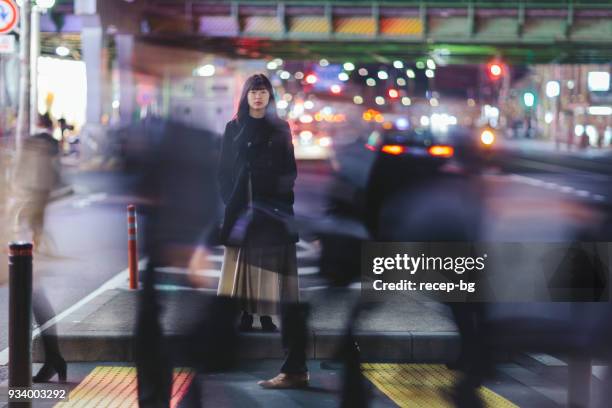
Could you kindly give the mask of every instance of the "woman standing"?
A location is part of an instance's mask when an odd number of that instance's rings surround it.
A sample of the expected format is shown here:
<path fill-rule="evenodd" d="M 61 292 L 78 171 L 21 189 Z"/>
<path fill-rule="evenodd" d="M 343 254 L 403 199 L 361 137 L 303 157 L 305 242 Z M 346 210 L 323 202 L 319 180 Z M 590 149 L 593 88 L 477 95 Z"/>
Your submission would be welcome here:
<path fill-rule="evenodd" d="M 297 173 L 289 124 L 278 117 L 271 83 L 265 75 L 260 74 L 249 77 L 244 86 L 236 115 L 226 126 L 223 138 L 219 174 L 221 196 L 226 206 L 224 221 L 220 238 L 225 247 L 225 252 L 218 294 L 238 298 L 243 311 L 239 329 L 247 331 L 252 329 L 254 313 L 259 315 L 262 331 L 277 331 L 271 316 L 280 314 L 280 305 L 286 303 L 296 303 L 298 299 L 296 252 L 297 235 L 292 227 L 294 195 L 293 188 Z"/>

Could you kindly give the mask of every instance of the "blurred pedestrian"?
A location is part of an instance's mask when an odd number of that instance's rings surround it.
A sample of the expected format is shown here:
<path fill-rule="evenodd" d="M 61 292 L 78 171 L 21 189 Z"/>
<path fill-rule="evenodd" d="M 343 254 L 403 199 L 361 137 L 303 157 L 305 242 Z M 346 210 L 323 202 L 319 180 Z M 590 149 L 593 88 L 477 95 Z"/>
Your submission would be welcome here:
<path fill-rule="evenodd" d="M 45 213 L 50 200 L 51 193 L 60 181 L 59 142 L 52 136 L 54 125 L 48 113 L 38 117 L 36 133 L 25 140 L 13 177 L 14 201 L 11 213 L 13 225 L 16 233 L 22 228 L 26 229 L 28 237 L 21 237 L 33 242 L 35 251 L 40 254 L 45 222 Z M 57 337 L 55 326 L 53 325 L 40 333 L 45 357 L 43 366 L 33 378 L 33 382 L 47 382 L 57 374 L 59 381 L 65 382 L 67 373 L 67 365 L 61 354 Z M 41 326 L 55 316 L 55 312 L 40 283 L 40 279 L 35 280 L 32 307 L 36 323 Z M 45 239 L 46 250 L 52 252 L 50 239 Z M 39 275 L 36 269 L 34 275 Z"/>
<path fill-rule="evenodd" d="M 272 315 L 279 315 L 283 306 L 290 310 L 298 303 L 298 292 L 296 246 L 298 238 L 293 226 L 294 183 L 297 176 L 297 170 L 289 124 L 278 117 L 271 83 L 265 75 L 257 74 L 248 78 L 244 86 L 236 115 L 226 126 L 223 138 L 219 169 L 220 192 L 226 207 L 223 225 L 220 232 L 220 239 L 225 248 L 222 274 L 217 294 L 237 298 L 242 310 L 239 328 L 244 331 L 252 330 L 254 313 L 259 315 L 262 331 L 276 331 L 277 327 L 272 320 Z M 268 381 L 259 382 L 261 386 L 267 388 L 287 388 L 307 385 L 308 375 L 305 363 L 305 346 L 295 338 L 301 336 L 303 324 L 294 321 L 304 318 L 304 313 L 296 311 L 293 318 L 283 315 L 283 337 L 288 348 L 288 354 L 280 375 Z"/>
<path fill-rule="evenodd" d="M 37 133 L 25 140 L 13 177 L 14 199 L 12 211 L 13 223 L 16 234 L 25 227 L 33 242 L 35 251 L 40 253 L 44 229 L 46 207 L 48 205 L 51 193 L 57 186 L 60 180 L 60 154 L 59 143 L 52 135 L 54 126 L 49 114 L 39 116 L 37 124 Z M 50 244 L 50 240 L 46 240 L 45 244 Z"/>

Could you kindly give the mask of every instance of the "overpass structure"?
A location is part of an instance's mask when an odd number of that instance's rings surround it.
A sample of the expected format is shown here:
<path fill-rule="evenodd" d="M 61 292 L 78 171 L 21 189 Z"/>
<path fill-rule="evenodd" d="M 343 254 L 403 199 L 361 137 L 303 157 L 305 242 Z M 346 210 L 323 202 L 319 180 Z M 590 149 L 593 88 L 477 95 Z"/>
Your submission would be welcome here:
<path fill-rule="evenodd" d="M 106 0 L 97 2 L 97 11 L 103 24 L 114 32 L 133 34 L 139 41 L 248 58 L 279 57 L 289 59 L 322 58 L 361 61 L 404 59 L 425 55 L 436 55 L 450 63 L 478 62 L 493 56 L 501 56 L 513 63 L 578 63 L 583 62 L 606 63 L 612 61 L 612 0 L 509 0 L 505 1 L 477 0 L 442 1 L 438 0 L 280 0 L 139 0 L 132 2 Z M 59 32 L 78 31 L 79 21 L 71 2 L 59 2 L 58 12 L 67 15 Z M 47 24 L 50 32 L 54 26 Z"/>

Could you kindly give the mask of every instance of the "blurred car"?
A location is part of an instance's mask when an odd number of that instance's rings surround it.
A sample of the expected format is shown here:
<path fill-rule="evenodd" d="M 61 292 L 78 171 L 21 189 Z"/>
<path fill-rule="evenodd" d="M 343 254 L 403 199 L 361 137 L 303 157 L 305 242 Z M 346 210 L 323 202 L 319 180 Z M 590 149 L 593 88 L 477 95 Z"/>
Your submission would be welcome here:
<path fill-rule="evenodd" d="M 447 162 L 454 154 L 454 147 L 449 144 L 445 137 L 434 134 L 429 128 L 398 129 L 393 127 L 374 129 L 370 134 L 365 145 L 367 149 L 377 156 L 375 165 L 390 167 L 390 170 L 404 171 L 435 170 Z"/>
<path fill-rule="evenodd" d="M 328 134 L 317 129 L 313 126 L 303 126 L 294 126 L 293 137 L 294 152 L 296 160 L 326 160 L 330 158 L 331 153 L 332 139 Z"/>

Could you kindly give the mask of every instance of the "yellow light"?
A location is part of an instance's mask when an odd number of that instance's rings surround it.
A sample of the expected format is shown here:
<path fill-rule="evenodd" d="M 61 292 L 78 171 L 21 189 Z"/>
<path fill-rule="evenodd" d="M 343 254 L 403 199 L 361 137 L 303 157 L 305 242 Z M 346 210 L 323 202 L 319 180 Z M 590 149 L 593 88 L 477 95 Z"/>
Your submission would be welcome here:
<path fill-rule="evenodd" d="M 453 147 L 444 145 L 434 145 L 429 148 L 429 152 L 432 156 L 441 157 L 452 157 L 454 153 L 454 151 Z"/>
<path fill-rule="evenodd" d="M 319 122 L 323 120 L 323 117 L 321 113 L 319 112 L 318 112 L 314 115 L 314 119 Z"/>
<path fill-rule="evenodd" d="M 495 136 L 493 132 L 487 129 L 482 132 L 482 133 L 480 138 L 482 143 L 487 146 L 491 146 L 494 142 L 495 140 Z"/>
<path fill-rule="evenodd" d="M 385 122 L 384 121 L 384 116 L 382 114 L 378 113 L 374 116 L 374 120 L 379 123 Z"/>
<path fill-rule="evenodd" d="M 365 111 L 362 116 L 365 121 L 371 121 L 373 119 L 372 115 L 369 111 Z"/>
<path fill-rule="evenodd" d="M 394 155 L 398 155 L 404 153 L 406 149 L 404 146 L 398 145 L 384 145 L 381 149 L 382 152 Z"/>
<path fill-rule="evenodd" d="M 383 128 L 387 130 L 391 129 L 392 127 L 392 123 L 390 122 L 384 122 L 383 124 Z"/>

